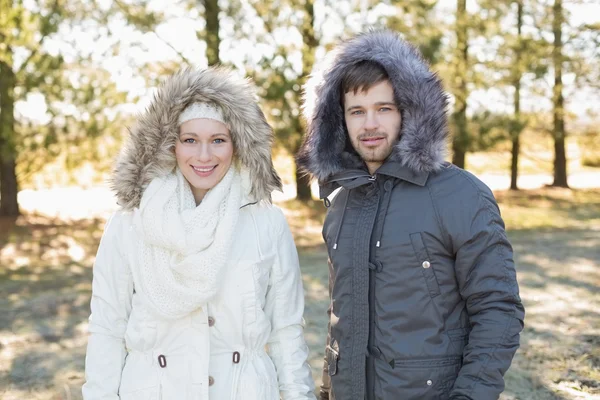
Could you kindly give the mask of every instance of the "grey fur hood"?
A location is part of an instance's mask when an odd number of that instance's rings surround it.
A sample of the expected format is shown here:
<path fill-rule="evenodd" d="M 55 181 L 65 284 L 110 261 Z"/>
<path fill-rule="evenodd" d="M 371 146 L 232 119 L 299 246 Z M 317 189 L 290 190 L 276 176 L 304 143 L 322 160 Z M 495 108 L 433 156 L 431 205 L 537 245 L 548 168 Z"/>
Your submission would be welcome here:
<path fill-rule="evenodd" d="M 341 44 L 335 53 L 329 55 L 329 65 L 323 68 L 322 72 L 311 76 L 305 88 L 304 112 L 307 122 L 307 132 L 297 158 L 298 165 L 322 182 L 333 175 L 347 169 L 361 168 L 363 164 L 356 152 L 348 151 L 347 134 L 343 110 L 340 102 L 342 78 L 347 68 L 359 62 L 367 60 L 379 63 L 387 72 L 393 87 L 396 101 L 401 111 L 402 119 L 399 143 L 394 147 L 390 159 L 415 172 L 431 172 L 439 170 L 443 165 L 446 149 L 446 139 L 448 134 L 446 109 L 448 100 L 438 76 L 430 70 L 429 66 L 416 48 L 391 31 L 372 31 L 357 36 Z"/>
<path fill-rule="evenodd" d="M 124 209 L 129 210 L 138 207 L 144 190 L 153 178 L 167 175 L 173 171 L 176 166 L 174 150 L 179 133 L 178 118 L 180 114 L 191 102 L 211 102 L 221 107 L 224 118 L 229 126 L 234 146 L 234 158 L 249 170 L 252 183 L 251 196 L 256 200 L 271 200 L 271 192 L 276 189 L 281 190 L 281 181 L 273 166 L 271 155 L 273 132 L 257 103 L 254 88 L 248 80 L 238 77 L 230 70 L 223 68 L 209 68 L 199 71 L 190 69 L 182 70 L 168 79 L 160 86 L 151 103 L 131 130 L 130 135 L 117 161 L 111 183 L 116 193 L 119 205 Z"/>

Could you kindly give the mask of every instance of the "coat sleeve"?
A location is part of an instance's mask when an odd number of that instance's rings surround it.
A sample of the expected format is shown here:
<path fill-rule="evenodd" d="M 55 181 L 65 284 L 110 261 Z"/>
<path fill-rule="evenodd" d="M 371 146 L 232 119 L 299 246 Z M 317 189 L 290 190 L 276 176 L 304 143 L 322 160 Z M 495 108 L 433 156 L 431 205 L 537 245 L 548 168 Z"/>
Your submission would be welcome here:
<path fill-rule="evenodd" d="M 268 344 L 269 354 L 275 365 L 277 372 L 280 391 L 283 400 L 296 400 L 315 399 L 314 392 L 314 383 L 311 373 L 311 369 L 307 361 L 309 350 L 304 338 L 304 295 L 298 257 L 293 238 L 286 220 L 281 210 L 274 208 L 278 211 L 274 231 L 279 233 L 275 236 L 277 255 L 271 273 L 269 290 L 267 294 L 265 309 L 271 323 L 271 332 Z"/>
<path fill-rule="evenodd" d="M 85 375 L 86 381 L 82 388 L 83 400 L 117 400 L 122 371 L 127 353 L 124 342 L 124 336 L 131 307 L 131 302 L 133 287 L 131 276 L 119 249 L 124 231 L 121 227 L 123 215 L 117 212 L 108 222 L 101 240 L 93 268 L 91 315 L 89 319 L 89 334 L 85 365 Z"/>
<path fill-rule="evenodd" d="M 330 325 L 332 306 L 331 301 L 327 311 L 328 321 L 327 334 L 326 339 L 323 365 L 322 374 L 322 381 L 319 392 L 320 400 L 329 400 L 329 395 L 331 384 L 331 378 L 329 374 L 328 355 L 328 348 L 330 345 L 330 331 L 331 333 Z M 331 297 L 331 284 L 332 280 L 330 275 L 329 280 L 329 294 Z M 328 263 L 329 271 L 332 269 L 331 264 L 331 259 L 328 259 Z"/>
<path fill-rule="evenodd" d="M 453 244 L 455 255 L 455 270 L 461 296 L 465 302 L 471 327 L 468 343 L 463 352 L 463 364 L 450 396 L 450 400 L 497 400 L 504 389 L 504 374 L 508 369 L 519 346 L 519 338 L 524 322 L 524 310 L 519 294 L 512 248 L 508 240 L 498 206 L 491 191 L 474 177 L 468 176 L 460 195 L 447 202 L 455 204 L 445 211 L 446 228 Z"/>

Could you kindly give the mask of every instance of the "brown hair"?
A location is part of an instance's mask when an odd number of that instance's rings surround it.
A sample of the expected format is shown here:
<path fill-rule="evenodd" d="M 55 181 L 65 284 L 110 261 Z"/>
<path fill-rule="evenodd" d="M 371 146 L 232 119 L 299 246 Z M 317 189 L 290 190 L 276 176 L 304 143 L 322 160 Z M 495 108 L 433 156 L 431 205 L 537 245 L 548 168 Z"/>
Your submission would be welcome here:
<path fill-rule="evenodd" d="M 373 61 L 365 60 L 351 66 L 351 67 L 346 70 L 342 78 L 341 88 L 342 102 L 344 97 L 343 95 L 351 91 L 355 94 L 359 91 L 367 91 L 373 86 L 385 80 L 389 79 L 387 72 L 379 63 Z"/>

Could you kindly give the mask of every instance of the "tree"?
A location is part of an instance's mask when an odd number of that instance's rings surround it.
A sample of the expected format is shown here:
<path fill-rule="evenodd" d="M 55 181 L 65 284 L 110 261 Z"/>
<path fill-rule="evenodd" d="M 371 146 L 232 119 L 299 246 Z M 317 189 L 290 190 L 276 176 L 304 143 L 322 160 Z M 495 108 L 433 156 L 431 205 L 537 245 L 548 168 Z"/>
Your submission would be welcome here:
<path fill-rule="evenodd" d="M 567 176 L 567 165 L 565 143 L 566 134 L 565 123 L 565 109 L 563 91 L 563 47 L 562 34 L 564 19 L 562 0 L 554 0 L 553 10 L 552 29 L 554 37 L 552 56 L 554 71 L 553 102 L 554 148 L 555 153 L 554 162 L 554 178 L 552 186 L 563 187 L 568 187 Z"/>
<path fill-rule="evenodd" d="M 248 73 L 259 86 L 264 105 L 271 117 L 278 143 L 293 156 L 299 149 L 305 127 L 300 113 L 301 101 L 301 89 L 306 79 L 311 72 L 314 64 L 315 51 L 319 44 L 315 21 L 314 0 L 304 0 L 300 2 L 285 0 L 272 0 L 268 1 L 255 1 L 251 3 L 257 15 L 262 20 L 264 31 L 260 40 L 269 44 L 274 49 L 273 54 L 263 57 L 255 69 L 248 68 Z M 299 200 L 307 201 L 311 199 L 310 180 L 309 176 L 304 174 L 294 164 L 295 170 L 296 193 Z M 277 32 L 282 29 L 296 29 L 302 40 L 293 47 L 281 44 Z M 301 61 L 300 65 L 296 65 L 293 60 L 299 54 Z M 290 17 L 296 24 L 297 28 L 290 25 Z"/>
<path fill-rule="evenodd" d="M 39 1 L 36 5 L 37 10 L 33 11 L 25 7 L 22 2 L 13 2 L 13 0 L 0 0 L 0 216 L 18 216 L 20 212 L 17 198 L 19 189 L 16 168 L 17 155 L 14 107 L 16 101 L 25 97 L 39 79 L 46 74 L 45 78 L 46 82 L 52 82 L 55 75 L 53 71 L 62 61 L 62 57 L 52 55 L 44 51 L 43 44 L 47 37 L 56 32 L 60 23 L 65 16 L 64 4 L 56 0 L 52 2 Z M 15 51 L 23 51 L 28 55 L 21 63 L 15 63 Z"/>
<path fill-rule="evenodd" d="M 0 0 L 0 69 L 0 115 L 1 125 L 0 140 L 1 186 L 0 215 L 13 216 L 19 215 L 17 196 L 21 181 L 59 158 L 66 169 L 73 169 L 83 162 L 103 162 L 107 157 L 105 145 L 109 144 L 108 136 L 116 136 L 120 126 L 113 123 L 119 116 L 118 106 L 124 102 L 125 94 L 118 91 L 108 72 L 99 66 L 103 54 L 95 54 L 97 49 L 78 45 L 78 35 L 96 30 L 95 38 L 105 34 L 103 15 L 95 3 L 64 0 L 25 2 L 8 0 Z M 16 118 L 15 105 L 19 101 L 25 101 L 32 95 L 41 96 L 47 109 L 48 122 L 44 123 L 29 120 L 23 114 Z M 54 42 L 53 49 L 45 45 L 50 39 Z"/>
<path fill-rule="evenodd" d="M 465 168 L 465 158 L 469 143 L 469 136 L 467 122 L 467 102 L 469 94 L 468 85 L 469 51 L 469 36 L 468 32 L 469 26 L 468 19 L 469 17 L 466 6 L 466 0 L 457 0 L 456 21 L 456 51 L 454 64 L 455 68 L 454 75 L 454 95 L 455 101 L 452 115 L 452 119 L 454 127 L 454 132 L 452 144 L 452 163 L 461 168 Z"/>
<path fill-rule="evenodd" d="M 0 62 L 0 191 L 0 216 L 15 216 L 19 215 L 19 208 L 17 200 L 18 185 L 16 179 L 16 168 L 14 136 L 14 92 L 16 84 L 16 80 L 14 72 L 12 69 L 12 49 L 6 45 L 3 58 Z"/>
<path fill-rule="evenodd" d="M 445 26 L 444 22 L 437 18 L 436 11 L 439 1 L 435 0 L 391 0 L 390 5 L 394 6 L 395 11 L 393 16 L 384 18 L 385 26 L 395 31 L 402 33 L 407 40 L 418 47 L 426 60 L 434 67 L 442 60 L 442 42 Z M 380 2 L 374 2 L 374 6 Z"/>
<path fill-rule="evenodd" d="M 199 34 L 198 37 L 204 39 L 206 43 L 206 54 L 209 65 L 216 65 L 220 63 L 219 50 L 220 45 L 219 24 L 219 14 L 220 10 L 218 0 L 202 0 L 205 12 L 205 18 L 206 26 L 204 34 Z"/>
<path fill-rule="evenodd" d="M 315 60 L 315 51 L 319 43 L 315 33 L 315 27 L 314 0 L 304 0 L 303 8 L 304 14 L 301 27 L 301 33 L 303 40 L 301 54 L 302 52 L 302 71 L 297 84 L 303 88 L 307 78 L 312 71 Z M 295 175 L 296 179 L 297 199 L 304 201 L 311 200 L 310 178 L 307 174 L 303 174 L 296 164 Z M 300 133 L 299 138 L 306 129 L 304 121 L 298 113 L 293 119 L 296 131 Z M 296 104 L 301 104 L 301 90 L 294 91 Z M 301 141 L 296 140 L 292 149 L 292 154 L 296 154 L 300 147 Z"/>
<path fill-rule="evenodd" d="M 546 58 L 547 45 L 545 41 L 533 36 L 531 32 L 525 34 L 522 29 L 527 28 L 530 32 L 532 27 L 524 25 L 524 18 L 535 12 L 536 0 L 509 0 L 484 4 L 485 9 L 496 9 L 494 27 L 492 31 L 488 31 L 489 37 L 486 43 L 493 55 L 490 61 L 485 62 L 486 75 L 493 76 L 499 76 L 499 79 L 487 79 L 488 88 L 495 87 L 505 87 L 512 90 L 512 98 L 513 114 L 503 118 L 504 122 L 503 127 L 508 133 L 508 138 L 511 142 L 510 189 L 517 190 L 518 170 L 521 142 L 521 135 L 528 123 L 528 119 L 523 112 L 521 105 L 523 88 L 532 85 L 548 73 L 548 62 Z M 493 42 L 498 42 L 502 44 L 494 48 Z M 508 29 L 512 24 L 514 28 Z"/>
<path fill-rule="evenodd" d="M 514 115 L 516 123 L 511 126 L 510 133 L 512 143 L 511 156 L 511 175 L 510 190 L 518 190 L 518 171 L 520 148 L 520 136 L 523 126 L 521 123 L 521 88 L 522 72 L 519 63 L 515 61 L 512 73 L 512 77 L 514 88 Z M 516 22 L 517 32 L 517 36 L 514 48 L 514 57 L 516 61 L 521 58 L 523 49 L 522 42 L 523 12 L 523 0 L 516 0 L 517 10 Z"/>

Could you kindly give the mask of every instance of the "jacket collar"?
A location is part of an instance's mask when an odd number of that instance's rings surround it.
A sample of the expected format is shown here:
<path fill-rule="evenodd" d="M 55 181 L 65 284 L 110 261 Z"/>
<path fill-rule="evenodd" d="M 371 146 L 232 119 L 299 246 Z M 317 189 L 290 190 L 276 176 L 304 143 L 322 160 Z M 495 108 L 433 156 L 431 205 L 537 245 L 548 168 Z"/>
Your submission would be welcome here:
<path fill-rule="evenodd" d="M 400 162 L 392 160 L 387 160 L 375 173 L 374 175 L 370 175 L 366 169 L 348 169 L 332 175 L 329 179 L 320 185 L 320 198 L 323 199 L 328 196 L 339 187 L 343 187 L 349 190 L 366 184 L 376 180 L 378 175 L 383 175 L 399 179 L 421 187 L 425 186 L 430 173 L 426 171 L 416 171 L 409 168 Z"/>

